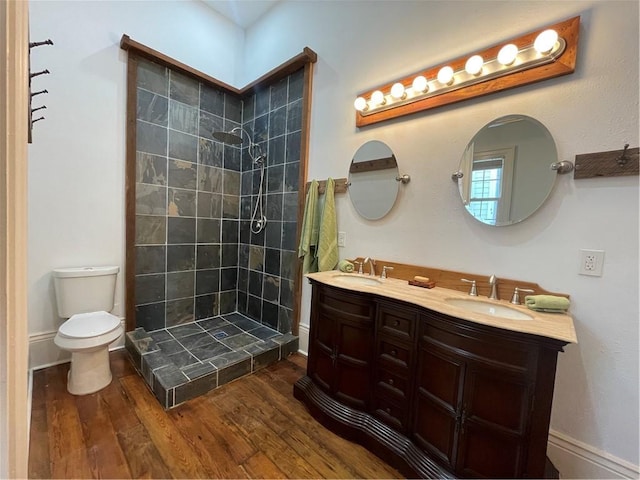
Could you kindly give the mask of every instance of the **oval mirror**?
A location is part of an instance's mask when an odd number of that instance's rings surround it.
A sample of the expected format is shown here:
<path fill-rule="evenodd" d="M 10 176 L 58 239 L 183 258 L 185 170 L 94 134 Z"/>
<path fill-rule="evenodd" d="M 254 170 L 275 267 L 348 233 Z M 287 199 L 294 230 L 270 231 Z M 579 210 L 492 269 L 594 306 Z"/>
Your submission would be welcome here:
<path fill-rule="evenodd" d="M 556 146 L 550 133 L 543 124 L 533 118 L 522 115 L 509 115 L 494 120 L 482 128 L 471 140 L 467 146 L 461 159 L 458 175 L 458 186 L 461 198 L 467 211 L 480 222 L 495 226 L 511 225 L 522 221 L 534 213 L 544 202 L 552 190 L 557 174 L 550 166 L 557 161 Z"/>
<path fill-rule="evenodd" d="M 354 207 L 361 216 L 369 220 L 376 220 L 385 216 L 392 208 L 397 197 L 399 187 L 397 162 L 393 152 L 384 142 L 373 140 L 365 143 L 354 154 L 349 171 L 349 196 Z"/>

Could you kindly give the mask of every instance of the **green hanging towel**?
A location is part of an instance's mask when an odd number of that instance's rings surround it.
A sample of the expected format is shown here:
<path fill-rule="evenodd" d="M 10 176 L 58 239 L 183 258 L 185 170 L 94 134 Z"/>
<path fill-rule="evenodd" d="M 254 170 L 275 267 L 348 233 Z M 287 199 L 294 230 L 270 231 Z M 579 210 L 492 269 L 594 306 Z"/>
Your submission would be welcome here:
<path fill-rule="evenodd" d="M 317 201 L 318 203 L 318 183 L 315 179 L 310 183 L 306 198 L 303 220 L 298 251 L 298 257 L 303 259 L 303 273 L 317 272 L 316 249 L 318 242 L 318 237 L 319 233 L 318 228 Z"/>
<path fill-rule="evenodd" d="M 339 259 L 337 241 L 337 224 L 334 194 L 335 183 L 332 178 L 328 178 L 326 184 L 324 207 L 321 216 L 317 251 L 318 265 L 318 271 L 323 271 L 332 270 L 337 264 Z"/>

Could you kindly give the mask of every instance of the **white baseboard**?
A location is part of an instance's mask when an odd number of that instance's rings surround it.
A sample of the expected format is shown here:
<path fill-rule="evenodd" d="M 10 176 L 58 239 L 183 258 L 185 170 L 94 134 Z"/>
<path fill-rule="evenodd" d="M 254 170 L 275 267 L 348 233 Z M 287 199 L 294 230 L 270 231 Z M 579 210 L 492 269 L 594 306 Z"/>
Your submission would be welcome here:
<path fill-rule="evenodd" d="M 583 479 L 640 479 L 640 470 L 639 466 L 579 441 L 557 431 L 551 430 L 549 436 L 547 453 L 551 461 L 560 473 L 560 478 Z"/>
<path fill-rule="evenodd" d="M 299 327 L 298 338 L 299 336 L 299 352 L 304 355 L 308 356 L 309 332 L 309 326 L 301 324 Z"/>
<path fill-rule="evenodd" d="M 64 363 L 69 362 L 71 358 L 70 352 L 61 349 L 55 345 L 54 340 L 57 331 L 33 334 L 29 335 L 29 370 L 36 370 Z M 114 350 L 124 347 L 124 334 L 109 346 L 109 350 Z M 124 330 L 124 319 L 121 319 L 121 323 Z"/>

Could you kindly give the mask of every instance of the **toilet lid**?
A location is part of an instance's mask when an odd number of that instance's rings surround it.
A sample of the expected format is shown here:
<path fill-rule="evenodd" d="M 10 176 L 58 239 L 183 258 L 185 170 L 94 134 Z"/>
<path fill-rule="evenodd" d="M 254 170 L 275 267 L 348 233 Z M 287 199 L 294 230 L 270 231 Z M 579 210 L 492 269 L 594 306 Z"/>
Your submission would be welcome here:
<path fill-rule="evenodd" d="M 112 314 L 102 311 L 84 313 L 74 315 L 61 325 L 59 329 L 59 333 L 67 337 L 78 338 L 89 338 L 109 333 L 120 325 L 120 319 Z"/>

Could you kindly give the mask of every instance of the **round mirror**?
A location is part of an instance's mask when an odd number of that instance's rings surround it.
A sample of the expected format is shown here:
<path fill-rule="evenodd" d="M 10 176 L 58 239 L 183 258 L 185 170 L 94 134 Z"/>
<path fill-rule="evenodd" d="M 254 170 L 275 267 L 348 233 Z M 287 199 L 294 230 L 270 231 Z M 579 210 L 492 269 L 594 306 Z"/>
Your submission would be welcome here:
<path fill-rule="evenodd" d="M 361 216 L 369 220 L 376 220 L 382 218 L 390 211 L 394 204 L 397 196 L 399 187 L 397 162 L 392 150 L 383 142 L 373 140 L 362 145 L 356 152 L 352 160 L 349 171 L 349 196 L 354 207 Z"/>
<path fill-rule="evenodd" d="M 550 132 L 538 121 L 525 115 L 509 115 L 494 120 L 485 126 L 471 139 L 464 152 L 457 175 L 459 192 L 467 211 L 475 218 L 485 224 L 497 226 L 511 225 L 522 221 L 534 213 L 544 202 L 552 190 L 557 174 L 550 166 L 557 161 L 556 147 Z"/>

